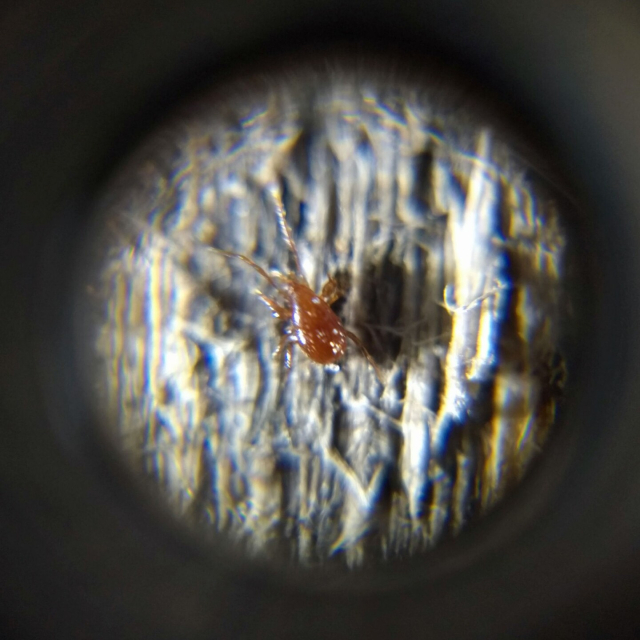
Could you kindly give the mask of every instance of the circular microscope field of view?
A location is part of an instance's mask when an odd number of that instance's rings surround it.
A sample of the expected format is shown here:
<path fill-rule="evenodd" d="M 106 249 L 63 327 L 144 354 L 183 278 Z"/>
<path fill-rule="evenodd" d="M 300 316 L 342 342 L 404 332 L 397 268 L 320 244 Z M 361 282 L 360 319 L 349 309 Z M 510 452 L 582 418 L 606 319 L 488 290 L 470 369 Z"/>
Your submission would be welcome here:
<path fill-rule="evenodd" d="M 443 80 L 446 74 L 401 72 L 402 67 L 362 58 L 310 60 L 232 81 L 184 106 L 140 147 L 105 189 L 97 206 L 95 242 L 100 261 L 91 289 L 97 320 L 92 344 L 95 366 L 90 373 L 107 431 L 132 467 L 149 478 L 176 518 L 215 541 L 222 535 L 248 555 L 300 565 L 341 564 L 352 568 L 425 552 L 480 519 L 520 482 L 553 430 L 566 372 L 560 347 L 566 232 L 562 213 L 568 199 L 536 155 L 466 90 Z"/>

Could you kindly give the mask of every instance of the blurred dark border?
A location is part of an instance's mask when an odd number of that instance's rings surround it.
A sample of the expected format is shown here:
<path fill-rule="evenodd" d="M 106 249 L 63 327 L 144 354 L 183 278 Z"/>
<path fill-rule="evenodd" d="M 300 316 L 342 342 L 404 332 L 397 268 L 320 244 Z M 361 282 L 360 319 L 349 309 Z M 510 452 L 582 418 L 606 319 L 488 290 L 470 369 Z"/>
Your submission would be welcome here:
<path fill-rule="evenodd" d="M 634 637 L 640 628 L 640 420 L 638 315 L 640 223 L 640 15 L 637 7 L 626 2 L 514 1 L 345 0 L 321 2 L 294 0 L 151 2 L 147 0 L 78 0 L 5 2 L 0 10 L 1 173 L 0 338 L 0 636 L 27 638 L 326 638 L 443 637 L 447 638 Z M 301 588 L 266 571 L 235 568 L 182 535 L 125 487 L 110 484 L 92 434 L 91 417 L 84 412 L 74 365 L 76 258 L 87 228 L 89 204 L 117 161 L 188 93 L 226 77 L 242 63 L 328 41 L 347 41 L 439 57 L 469 74 L 521 114 L 522 125 L 553 153 L 585 207 L 575 222 L 578 262 L 589 276 L 579 295 L 584 304 L 574 321 L 587 327 L 578 354 L 580 374 L 567 400 L 561 434 L 518 496 L 465 544 L 485 549 L 473 560 L 450 551 L 445 571 L 432 559 L 411 569 L 411 579 L 398 581 L 394 568 L 372 578 L 390 587 L 358 590 L 337 582 L 323 589 Z M 523 530 L 515 525 L 534 507 L 539 516 Z M 569 447 L 572 459 L 558 473 L 553 467 Z"/>

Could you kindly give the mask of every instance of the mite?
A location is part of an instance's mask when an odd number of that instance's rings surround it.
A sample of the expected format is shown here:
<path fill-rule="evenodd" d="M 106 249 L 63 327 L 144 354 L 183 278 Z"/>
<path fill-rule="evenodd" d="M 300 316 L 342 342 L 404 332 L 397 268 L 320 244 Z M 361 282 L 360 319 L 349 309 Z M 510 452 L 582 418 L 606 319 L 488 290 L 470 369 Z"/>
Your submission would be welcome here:
<path fill-rule="evenodd" d="M 218 250 L 223 255 L 240 260 L 251 267 L 263 277 L 280 296 L 280 302 L 259 292 L 256 293 L 270 309 L 273 316 L 284 323 L 284 330 L 279 344 L 274 354 L 274 358 L 284 352 L 284 361 L 287 368 L 291 367 L 291 352 L 293 345 L 297 344 L 311 361 L 321 365 L 333 365 L 346 354 L 348 340 L 354 341 L 374 370 L 379 381 L 382 381 L 381 372 L 366 349 L 357 336 L 345 328 L 330 306 L 344 295 L 337 282 L 331 276 L 318 295 L 312 290 L 302 270 L 299 257 L 291 231 L 286 220 L 286 213 L 279 194 L 273 189 L 272 194 L 281 231 L 295 262 L 296 272 L 287 274 L 277 273 L 268 274 L 265 270 L 248 257 L 241 254 Z"/>

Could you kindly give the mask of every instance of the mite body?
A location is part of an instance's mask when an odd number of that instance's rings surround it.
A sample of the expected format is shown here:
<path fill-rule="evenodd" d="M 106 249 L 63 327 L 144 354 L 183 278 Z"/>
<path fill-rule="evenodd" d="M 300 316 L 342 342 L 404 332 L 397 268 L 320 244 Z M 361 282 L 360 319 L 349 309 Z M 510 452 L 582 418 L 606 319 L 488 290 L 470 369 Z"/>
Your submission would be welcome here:
<path fill-rule="evenodd" d="M 266 296 L 263 292 L 258 292 L 259 297 L 271 309 L 273 316 L 284 322 L 284 331 L 274 356 L 284 352 L 284 361 L 288 369 L 291 365 L 291 348 L 297 343 L 310 360 L 321 365 L 333 365 L 344 356 L 347 350 L 348 339 L 357 345 L 373 368 L 379 380 L 383 380 L 379 369 L 357 336 L 345 328 L 330 306 L 344 294 L 337 283 L 331 276 L 318 295 L 310 286 L 302 271 L 299 258 L 292 234 L 286 221 L 285 212 L 279 193 L 274 189 L 272 193 L 281 230 L 296 265 L 296 272 L 288 274 L 276 273 L 270 274 L 248 257 L 240 254 L 224 251 L 220 251 L 224 256 L 237 258 L 257 271 L 273 288 L 279 295 L 279 300 Z"/>
<path fill-rule="evenodd" d="M 326 300 L 318 296 L 306 285 L 296 282 L 290 282 L 288 287 L 290 291 L 291 321 L 290 325 L 295 341 L 309 358 L 317 363 L 325 365 L 334 363 L 346 353 L 348 333 Z"/>

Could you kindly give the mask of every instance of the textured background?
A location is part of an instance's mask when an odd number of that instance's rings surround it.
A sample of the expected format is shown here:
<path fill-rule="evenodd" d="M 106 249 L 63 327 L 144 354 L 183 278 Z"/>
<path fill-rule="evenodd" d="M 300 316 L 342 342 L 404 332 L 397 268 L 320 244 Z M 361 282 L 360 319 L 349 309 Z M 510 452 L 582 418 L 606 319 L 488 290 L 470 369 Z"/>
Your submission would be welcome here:
<path fill-rule="evenodd" d="M 515 142 L 464 92 L 430 76 L 401 77 L 393 66 L 359 60 L 357 65 L 336 59 L 246 79 L 182 112 L 139 152 L 112 186 L 102 205 L 108 248 L 98 287 L 105 317 L 97 347 L 105 365 L 98 374 L 123 447 L 135 466 L 153 477 L 181 518 L 238 539 L 248 552 L 311 564 L 335 558 L 352 566 L 426 549 L 491 508 L 521 477 L 542 446 L 553 423 L 565 371 L 558 345 L 565 236 L 557 204 L 566 200 L 522 144 Z M 282 194 L 305 274 L 317 292 L 330 274 L 345 284 L 346 296 L 334 307 L 345 325 L 358 334 L 383 372 L 382 382 L 353 343 L 335 371 L 313 363 L 296 347 L 290 375 L 272 355 L 283 331 L 254 293 L 257 287 L 272 296 L 268 283 L 246 265 L 211 251 L 211 246 L 249 256 L 266 269 L 289 274 L 294 263 L 279 231 L 272 190 Z"/>

